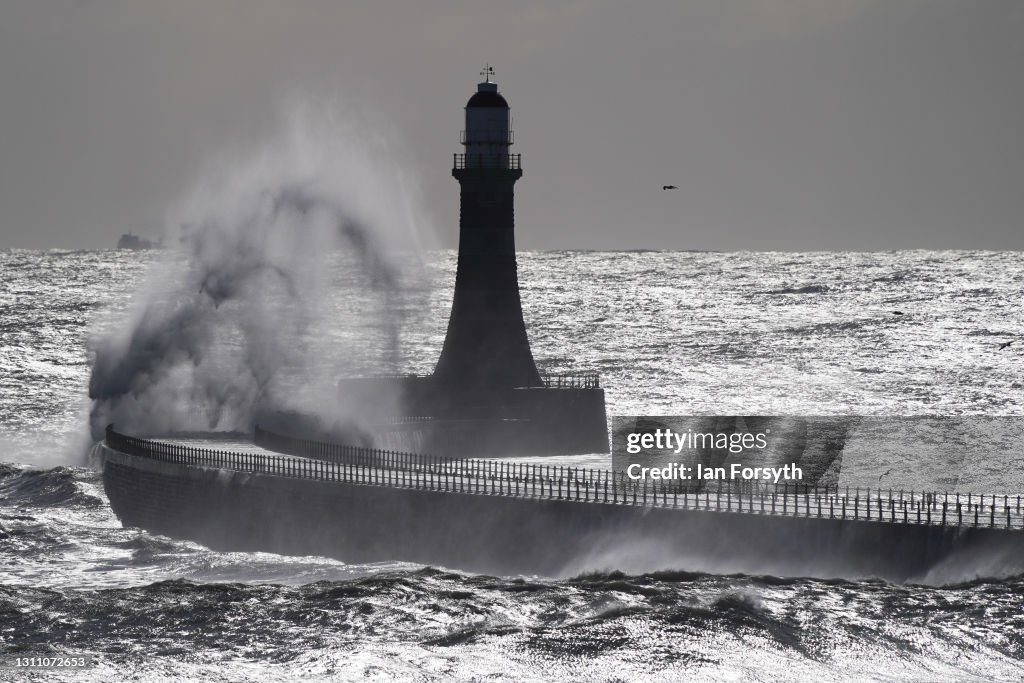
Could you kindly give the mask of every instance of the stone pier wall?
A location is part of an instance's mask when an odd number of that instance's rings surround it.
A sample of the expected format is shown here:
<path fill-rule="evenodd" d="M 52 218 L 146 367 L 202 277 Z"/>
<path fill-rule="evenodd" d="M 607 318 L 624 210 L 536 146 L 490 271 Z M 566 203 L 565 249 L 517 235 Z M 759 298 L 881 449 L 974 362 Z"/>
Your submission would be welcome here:
<path fill-rule="evenodd" d="M 708 571 L 845 577 L 874 576 L 900 582 L 921 576 L 939 562 L 954 561 L 957 555 L 991 552 L 1024 567 L 1021 530 L 945 527 L 897 523 L 768 516 L 754 514 L 668 509 L 442 492 L 295 479 L 165 463 L 132 456 L 104 447 L 101 455 L 106 490 L 115 513 L 126 524 L 174 537 L 195 540 L 215 549 L 329 556 L 353 563 L 401 560 L 500 575 L 531 574 L 563 576 L 613 568 L 636 572 L 683 568 Z"/>

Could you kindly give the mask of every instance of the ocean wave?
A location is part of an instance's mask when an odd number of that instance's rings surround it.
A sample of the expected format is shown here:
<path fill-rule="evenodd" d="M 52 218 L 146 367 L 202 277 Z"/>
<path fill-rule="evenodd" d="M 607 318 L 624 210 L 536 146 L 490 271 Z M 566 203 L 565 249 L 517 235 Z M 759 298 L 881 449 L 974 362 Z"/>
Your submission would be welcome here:
<path fill-rule="evenodd" d="M 864 319 L 860 320 L 852 320 L 816 323 L 803 326 L 788 327 L 784 328 L 784 332 L 799 335 L 807 335 L 832 332 L 837 331 L 847 331 L 863 329 L 867 326 L 876 322 L 874 319 Z"/>
<path fill-rule="evenodd" d="M 424 568 L 294 587 L 271 584 L 204 583 L 170 579 L 138 587 L 101 590 L 61 590 L 0 584 L 0 619 L 8 630 L 0 651 L 26 651 L 39 648 L 86 649 L 115 662 L 125 659 L 124 641 L 144 643 L 147 654 L 179 659 L 215 652 L 218 659 L 282 664 L 321 653 L 367 652 L 380 647 L 423 648 L 429 652 L 449 651 L 458 658 L 473 653 L 505 661 L 510 675 L 523 674 L 537 657 L 563 663 L 597 658 L 620 667 L 642 650 L 651 654 L 643 663 L 653 672 L 678 662 L 720 665 L 734 659 L 718 646 L 733 643 L 740 653 L 773 652 L 800 666 L 831 667 L 863 652 L 900 661 L 911 670 L 942 664 L 964 673 L 982 662 L 1014 666 L 1024 662 L 1024 641 L 1014 635 L 1024 591 L 1024 578 L 977 580 L 945 587 L 895 587 L 880 581 L 852 581 L 704 574 L 680 570 L 631 576 L 620 572 L 588 573 L 561 582 L 530 578 L 505 579 Z M 966 620 L 986 624 L 975 633 L 945 634 L 942 625 Z M 701 646 L 710 635 L 716 647 Z M 934 627 L 921 629 L 924 620 Z"/>
<path fill-rule="evenodd" d="M 830 292 L 831 290 L 828 286 L 819 284 L 812 284 L 798 287 L 785 287 L 778 289 L 761 292 L 764 294 L 774 295 L 797 294 L 821 294 Z"/>

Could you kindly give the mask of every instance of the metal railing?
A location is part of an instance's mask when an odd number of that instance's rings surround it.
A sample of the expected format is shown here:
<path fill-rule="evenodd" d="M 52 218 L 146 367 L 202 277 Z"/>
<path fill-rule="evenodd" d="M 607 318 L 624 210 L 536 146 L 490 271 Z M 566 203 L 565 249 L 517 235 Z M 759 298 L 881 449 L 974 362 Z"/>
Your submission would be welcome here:
<path fill-rule="evenodd" d="M 465 154 L 455 153 L 453 157 L 453 168 L 458 170 L 478 168 L 487 169 L 516 170 L 521 170 L 521 154 Z"/>
<path fill-rule="evenodd" d="M 541 379 L 545 388 L 552 389 L 600 389 L 600 379 L 599 375 L 595 373 L 590 374 L 574 375 L 542 375 Z"/>
<path fill-rule="evenodd" d="M 569 373 L 565 374 L 545 373 L 541 375 L 544 388 L 588 388 L 593 389 L 600 388 L 600 376 L 596 373 Z M 351 383 L 385 381 L 401 382 L 406 381 L 428 381 L 432 379 L 432 375 L 413 374 L 381 374 L 364 377 L 346 378 L 344 382 Z M 395 418 L 386 418 L 390 420 Z"/>
<path fill-rule="evenodd" d="M 570 374 L 542 374 L 541 379 L 544 387 L 551 389 L 600 389 L 600 375 L 595 373 Z M 346 379 L 345 382 L 353 383 L 381 381 L 392 381 L 396 382 L 411 381 L 428 381 L 432 379 L 431 375 L 399 374 L 383 375 Z M 408 418 L 397 416 L 382 419 L 386 422 L 404 421 Z M 415 420 L 434 419 L 425 417 L 416 417 L 407 419 Z"/>
<path fill-rule="evenodd" d="M 682 486 L 677 482 L 632 480 L 622 472 L 542 464 L 458 459 L 305 440 L 257 430 L 257 444 L 284 449 L 278 454 L 232 452 L 119 434 L 111 425 L 106 429 L 106 446 L 127 455 L 195 467 L 214 468 L 292 478 L 429 491 L 672 509 L 908 524 L 1024 529 L 1021 496 L 946 492 L 817 487 L 795 483 L 738 486 L 719 481 L 700 486 Z"/>

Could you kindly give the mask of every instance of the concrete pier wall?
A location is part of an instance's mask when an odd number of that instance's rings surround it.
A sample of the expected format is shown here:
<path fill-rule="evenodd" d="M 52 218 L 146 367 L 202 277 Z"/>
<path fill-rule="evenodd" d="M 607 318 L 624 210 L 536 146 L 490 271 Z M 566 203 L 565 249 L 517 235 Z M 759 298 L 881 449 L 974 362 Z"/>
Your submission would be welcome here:
<path fill-rule="evenodd" d="M 104 446 L 101 450 L 105 487 L 115 513 L 126 524 L 174 537 L 192 539 L 219 550 L 266 551 L 287 554 L 328 556 L 355 563 L 402 560 L 499 575 L 532 574 L 561 576 L 614 568 L 634 572 L 674 569 L 852 578 L 870 576 L 896 581 L 919 579 L 935 565 L 964 554 L 993 553 L 1024 568 L 1020 530 L 950 527 L 642 507 L 430 491 L 296 479 L 166 463 L 127 455 Z"/>
<path fill-rule="evenodd" d="M 604 390 L 598 387 L 499 387 L 454 388 L 432 377 L 402 377 L 343 379 L 338 386 L 340 394 L 347 404 L 358 406 L 366 412 L 367 420 L 379 415 L 409 416 L 431 418 L 437 424 L 421 423 L 417 429 L 421 432 L 418 450 L 452 456 L 475 455 L 492 456 L 515 455 L 555 455 L 609 452 L 609 440 Z M 282 424 L 276 430 L 295 435 L 311 433 L 308 427 L 300 424 L 293 430 Z"/>

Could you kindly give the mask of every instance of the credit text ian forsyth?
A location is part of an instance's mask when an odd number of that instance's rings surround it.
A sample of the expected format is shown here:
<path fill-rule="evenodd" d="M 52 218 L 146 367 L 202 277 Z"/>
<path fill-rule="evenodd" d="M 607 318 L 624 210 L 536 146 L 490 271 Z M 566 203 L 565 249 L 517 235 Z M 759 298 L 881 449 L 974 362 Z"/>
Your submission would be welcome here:
<path fill-rule="evenodd" d="M 739 462 L 717 465 L 698 462 L 690 464 L 679 462 L 651 464 L 632 462 L 626 468 L 627 477 L 634 480 L 689 480 L 762 481 L 777 483 L 781 481 L 799 481 L 803 479 L 803 471 L 794 462 L 777 466 L 763 466 L 757 463 Z M 767 448 L 770 429 L 755 433 L 732 433 L 698 432 L 688 429 L 684 432 L 677 432 L 667 428 L 659 428 L 652 431 L 627 433 L 626 452 L 630 455 L 638 455 L 647 450 L 655 450 L 661 453 L 668 451 L 680 456 L 685 451 L 706 453 L 718 451 L 733 454 L 761 451 Z"/>

